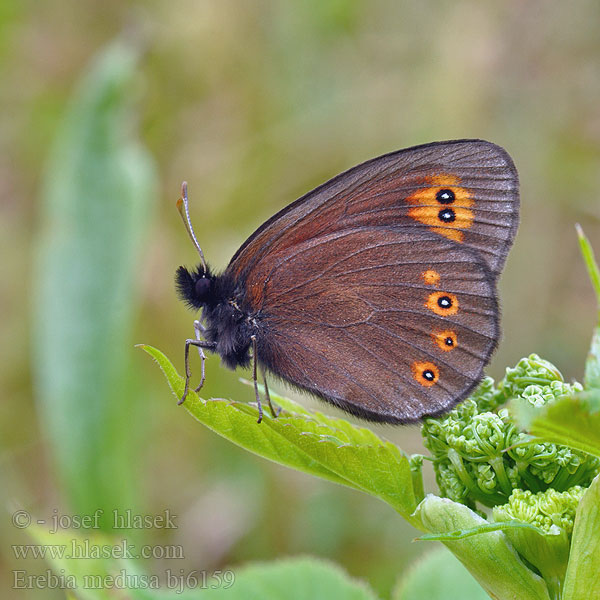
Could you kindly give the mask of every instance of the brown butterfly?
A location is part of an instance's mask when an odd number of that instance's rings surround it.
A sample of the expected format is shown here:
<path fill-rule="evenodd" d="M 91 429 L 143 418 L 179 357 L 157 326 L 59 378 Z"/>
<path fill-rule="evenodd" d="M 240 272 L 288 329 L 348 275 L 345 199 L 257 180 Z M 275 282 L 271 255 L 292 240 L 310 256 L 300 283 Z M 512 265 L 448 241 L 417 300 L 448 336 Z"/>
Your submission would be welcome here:
<path fill-rule="evenodd" d="M 405 424 L 445 412 L 465 398 L 478 383 L 499 339 L 499 315 L 496 284 L 517 229 L 519 206 L 518 176 L 510 156 L 500 147 L 482 140 L 460 140 L 433 143 L 397 151 L 369 160 L 337 176 L 285 207 L 255 231 L 236 253 L 223 273 L 215 275 L 207 265 L 190 223 L 185 183 L 178 206 L 202 261 L 194 271 L 179 267 L 175 279 L 180 297 L 193 309 L 202 309 L 202 322 L 196 321 L 196 338 L 185 341 L 186 388 L 180 403 L 186 399 L 190 379 L 189 346 L 198 346 L 202 360 L 202 377 L 197 392 L 204 382 L 204 349 L 218 353 L 227 367 L 249 366 L 251 360 L 260 423 L 262 415 L 257 379 L 257 367 L 366 420 Z M 274 415 L 265 381 L 265 394 Z"/>

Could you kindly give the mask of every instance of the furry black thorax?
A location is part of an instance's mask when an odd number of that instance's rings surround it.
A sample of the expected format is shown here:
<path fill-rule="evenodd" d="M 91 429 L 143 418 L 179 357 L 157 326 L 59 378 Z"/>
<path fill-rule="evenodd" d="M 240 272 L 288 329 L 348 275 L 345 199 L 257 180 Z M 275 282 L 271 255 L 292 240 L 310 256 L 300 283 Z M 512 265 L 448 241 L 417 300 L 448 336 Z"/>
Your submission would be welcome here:
<path fill-rule="evenodd" d="M 178 296 L 190 308 L 195 311 L 202 310 L 202 319 L 206 328 L 204 335 L 205 341 L 216 344 L 213 351 L 220 355 L 225 365 L 232 369 L 248 365 L 250 360 L 249 349 L 251 345 L 251 335 L 256 332 L 256 326 L 250 313 L 245 308 L 245 295 L 241 288 L 237 288 L 234 278 L 226 272 L 215 276 L 208 266 L 205 271 L 201 264 L 191 271 L 184 267 L 179 267 L 176 273 L 175 279 Z"/>

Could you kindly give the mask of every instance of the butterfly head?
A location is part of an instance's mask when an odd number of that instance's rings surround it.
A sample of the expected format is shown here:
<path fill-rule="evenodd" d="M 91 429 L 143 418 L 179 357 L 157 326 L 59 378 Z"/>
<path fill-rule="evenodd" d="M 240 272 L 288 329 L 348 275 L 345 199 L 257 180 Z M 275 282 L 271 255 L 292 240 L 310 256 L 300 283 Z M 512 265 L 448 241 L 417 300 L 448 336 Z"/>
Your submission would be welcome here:
<path fill-rule="evenodd" d="M 193 309 L 198 310 L 206 306 L 213 306 L 217 301 L 215 291 L 215 277 L 203 265 L 199 265 L 196 269 L 190 270 L 182 266 L 177 269 L 175 279 L 176 287 L 178 295 L 183 302 L 189 307 Z"/>

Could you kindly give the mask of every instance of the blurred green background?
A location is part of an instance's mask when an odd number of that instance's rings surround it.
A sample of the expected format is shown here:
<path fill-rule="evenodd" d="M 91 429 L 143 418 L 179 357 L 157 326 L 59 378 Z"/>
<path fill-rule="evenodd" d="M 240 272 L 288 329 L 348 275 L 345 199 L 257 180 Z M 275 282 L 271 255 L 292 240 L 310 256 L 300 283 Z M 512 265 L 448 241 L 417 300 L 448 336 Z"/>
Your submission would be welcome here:
<path fill-rule="evenodd" d="M 566 378 L 580 378 L 595 314 L 593 297 L 578 250 L 574 224 L 579 221 L 600 253 L 600 36 L 600 4 L 595 0 L 560 3 L 509 1 L 504 3 L 366 0 L 128 2 L 83 0 L 55 2 L 4 0 L 0 7 L 0 246 L 3 268 L 0 283 L 2 375 L 0 485 L 5 512 L 0 525 L 0 581 L 6 598 L 62 598 L 60 590 L 12 591 L 14 568 L 43 573 L 43 561 L 16 559 L 10 545 L 31 543 L 26 530 L 13 527 L 10 514 L 23 507 L 36 518 L 89 513 L 100 507 L 153 515 L 168 510 L 177 517 L 177 530 L 136 530 L 126 534 L 141 544 L 182 544 L 185 559 L 142 561 L 146 572 L 161 573 L 165 568 L 208 571 L 253 560 L 308 553 L 333 559 L 384 594 L 426 545 L 410 543 L 415 534 L 383 503 L 265 462 L 230 445 L 194 422 L 175 402 L 157 368 L 133 344 L 141 341 L 161 348 L 183 369 L 183 340 L 193 334 L 192 316 L 174 296 L 173 273 L 180 264 L 192 265 L 197 259 L 174 206 L 182 179 L 189 181 L 192 218 L 206 257 L 213 266 L 222 268 L 248 235 L 278 209 L 340 171 L 381 153 L 434 140 L 476 137 L 502 144 L 513 157 L 521 177 L 522 217 L 520 230 L 500 284 L 504 336 L 488 374 L 498 377 L 522 356 L 534 351 L 558 365 Z M 251 400 L 253 392 L 211 358 L 203 395 Z M 410 453 L 422 450 L 418 428 L 375 427 Z"/>

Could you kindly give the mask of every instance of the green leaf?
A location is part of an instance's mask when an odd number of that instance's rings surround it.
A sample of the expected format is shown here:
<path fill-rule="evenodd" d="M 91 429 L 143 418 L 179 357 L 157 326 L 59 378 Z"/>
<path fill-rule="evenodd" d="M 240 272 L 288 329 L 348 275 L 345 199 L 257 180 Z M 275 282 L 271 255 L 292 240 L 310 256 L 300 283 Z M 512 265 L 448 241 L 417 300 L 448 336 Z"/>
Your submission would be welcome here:
<path fill-rule="evenodd" d="M 541 408 L 534 407 L 526 401 L 518 400 L 512 402 L 511 407 L 515 412 L 519 424 L 532 435 L 544 440 L 563 445 L 600 457 L 600 389 L 596 389 L 578 393 L 572 397 L 563 397 Z"/>
<path fill-rule="evenodd" d="M 454 541 L 443 542 L 469 571 L 493 599 L 518 598 L 522 600 L 549 600 L 548 590 L 544 580 L 532 571 L 521 561 L 506 537 L 501 531 L 492 531 Z M 469 530 L 488 523 L 468 507 L 445 498 L 428 495 L 416 511 L 426 529 L 433 533 L 442 534 L 462 530 Z"/>
<path fill-rule="evenodd" d="M 376 600 L 376 595 L 364 583 L 351 579 L 346 573 L 332 563 L 309 557 L 300 557 L 280 560 L 268 563 L 253 563 L 241 569 L 231 569 L 235 575 L 235 583 L 230 588 L 208 589 L 202 590 L 197 596 L 198 600 L 217 600 L 222 598 L 229 600 L 312 600 L 316 599 L 347 600 Z"/>
<path fill-rule="evenodd" d="M 54 534 L 34 524 L 27 529 L 28 533 L 42 549 L 48 549 L 45 558 L 56 575 L 63 575 L 68 589 L 73 593 L 74 597 L 84 600 L 114 600 L 114 591 L 105 586 L 98 589 L 91 589 L 94 583 L 100 581 L 104 584 L 108 583 L 106 578 L 117 572 L 125 563 L 121 564 L 114 558 L 92 557 L 93 549 L 103 547 L 110 548 L 118 545 L 117 541 L 95 531 L 84 537 L 74 530 L 58 530 Z M 71 558 L 71 551 L 76 547 L 82 548 L 81 558 Z M 66 550 L 61 557 L 61 548 Z M 83 550 L 87 544 L 88 551 Z M 59 551 L 52 552 L 51 548 Z"/>
<path fill-rule="evenodd" d="M 599 314 L 598 315 L 598 319 L 600 323 L 600 270 L 596 261 L 593 250 L 589 241 L 583 232 L 581 226 L 577 224 L 576 227 L 580 245 L 581 252 L 596 296 Z"/>
<path fill-rule="evenodd" d="M 598 311 L 598 324 L 593 333 L 591 345 L 586 362 L 584 381 L 586 388 L 593 388 L 600 389 L 600 270 L 596 261 L 593 250 L 581 227 L 577 225 L 577 231 L 579 239 L 581 252 L 596 296 Z"/>
<path fill-rule="evenodd" d="M 577 509 L 571 543 L 570 558 L 564 585 L 563 600 L 587 600 L 593 598 L 600 598 L 600 476 L 597 476 L 585 493 Z"/>
<path fill-rule="evenodd" d="M 600 389 L 600 325 L 594 329 L 594 330 L 586 361 L 584 377 L 584 384 L 587 389 Z"/>
<path fill-rule="evenodd" d="M 538 569 L 551 592 L 552 598 L 559 598 L 564 580 L 568 562 L 570 538 L 565 530 L 555 525 L 550 526 L 549 533 L 530 523 L 515 520 L 491 522 L 484 522 L 476 527 L 449 532 L 442 534 L 427 534 L 419 537 L 418 540 L 427 540 L 450 541 L 464 539 L 472 536 L 494 531 L 502 531 L 519 554 Z M 494 517 L 502 516 L 502 511 L 494 510 Z"/>
<path fill-rule="evenodd" d="M 560 597 L 560 592 L 565 576 L 569 554 L 569 538 L 566 532 L 557 527 L 553 528 L 551 533 L 547 533 L 531 524 L 517 521 L 494 523 L 484 523 L 474 528 L 449 532 L 445 534 L 427 534 L 419 537 L 418 540 L 429 540 L 448 541 L 464 539 L 476 535 L 493 531 L 503 531 L 510 542 L 520 555 L 537 568 L 542 575 L 549 589 L 555 593 L 552 597 Z"/>
<path fill-rule="evenodd" d="M 504 533 L 514 547 L 523 558 L 536 567 L 544 579 L 553 598 L 560 598 L 561 590 L 564 582 L 569 556 L 569 536 L 563 529 L 553 526 L 549 534 L 541 534 L 531 528 L 511 528 Z"/>
<path fill-rule="evenodd" d="M 289 400 L 277 399 L 283 409 L 279 417 L 273 418 L 266 410 L 262 423 L 257 423 L 258 412 L 254 405 L 215 399 L 207 401 L 190 392 L 184 405 L 195 418 L 209 428 L 243 448 L 281 464 L 369 493 L 387 502 L 416 527 L 420 526 L 419 520 L 412 516 L 417 504 L 412 482 L 412 476 L 408 457 L 393 444 L 380 438 L 370 430 L 355 426 L 344 420 L 310 412 Z M 175 396 L 182 397 L 184 381 L 167 358 L 159 351 L 149 346 L 140 346 L 159 363 Z"/>
<path fill-rule="evenodd" d="M 225 598 L 229 600 L 311 600 L 318 598 L 349 600 L 377 600 L 376 595 L 367 585 L 351 578 L 341 569 L 332 563 L 311 557 L 290 558 L 273 562 L 252 563 L 242 568 L 230 567 L 210 572 L 197 569 L 190 569 L 182 572 L 178 569 L 172 569 L 170 579 L 162 569 L 152 573 L 145 573 L 130 559 L 114 558 L 124 546 L 122 541 L 96 532 L 82 536 L 78 530 L 62 530 L 51 534 L 34 524 L 27 531 L 41 547 L 55 548 L 66 547 L 65 555 L 59 557 L 57 553 L 47 552 L 46 557 L 55 574 L 65 576 L 75 597 L 87 600 L 110 600 L 116 598 L 131 598 L 135 600 L 205 600 Z M 77 546 L 86 554 L 86 558 L 70 558 L 71 549 Z M 91 555 L 102 549 L 108 558 L 95 558 Z M 127 545 L 128 550 L 133 553 L 137 550 L 134 545 Z"/>
<path fill-rule="evenodd" d="M 148 217 L 155 195 L 154 170 L 149 156 L 133 135 L 136 111 L 132 102 L 139 52 L 129 44 L 119 42 L 111 44 L 89 65 L 72 98 L 50 154 L 42 188 L 41 226 L 33 284 L 33 333 L 35 390 L 41 413 L 41 426 L 50 440 L 61 483 L 72 510 L 84 514 L 101 507 L 135 506 L 136 484 L 133 476 L 139 419 L 134 417 L 136 400 L 141 402 L 141 394 L 132 393 L 129 361 L 132 355 L 130 337 L 136 301 L 135 284 Z"/>
<path fill-rule="evenodd" d="M 489 596 L 465 568 L 456 557 L 451 554 L 446 548 L 440 548 L 427 554 L 413 565 L 399 583 L 392 596 L 392 600 L 489 600 Z"/>

